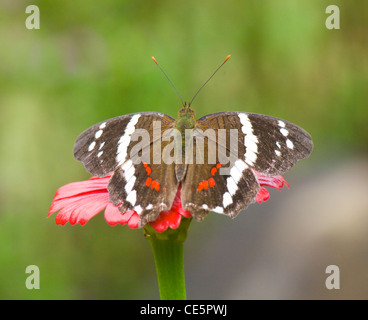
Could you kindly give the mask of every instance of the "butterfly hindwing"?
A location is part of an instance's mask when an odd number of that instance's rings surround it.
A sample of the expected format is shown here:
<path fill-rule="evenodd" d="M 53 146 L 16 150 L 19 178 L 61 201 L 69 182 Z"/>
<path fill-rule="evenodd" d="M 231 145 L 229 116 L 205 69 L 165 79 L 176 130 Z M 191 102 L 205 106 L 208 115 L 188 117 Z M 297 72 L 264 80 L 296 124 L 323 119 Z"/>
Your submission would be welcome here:
<path fill-rule="evenodd" d="M 181 192 L 182 204 L 185 210 L 189 210 L 197 220 L 202 220 L 208 212 L 212 211 L 217 213 L 224 214 L 234 217 L 238 214 L 240 210 L 244 209 L 254 202 L 260 186 L 251 168 L 242 160 L 238 159 L 231 165 L 222 163 L 219 158 L 218 153 L 215 148 L 209 148 L 207 143 L 205 143 L 204 149 L 196 148 L 196 140 L 194 140 L 193 154 L 196 161 L 192 164 L 188 164 L 187 171 Z M 195 131 L 196 136 L 201 135 L 201 133 Z"/>
<path fill-rule="evenodd" d="M 175 174 L 175 163 L 167 164 L 161 160 L 158 164 L 152 163 L 153 155 L 155 148 L 155 144 L 160 143 L 158 140 L 151 145 L 143 150 L 142 157 L 144 157 L 145 153 L 149 153 L 151 161 L 147 163 L 143 161 L 135 164 L 131 158 L 126 161 L 116 169 L 108 184 L 108 188 L 110 199 L 115 206 L 119 206 L 119 210 L 123 213 L 130 210 L 136 211 L 140 217 L 139 225 L 142 226 L 148 222 L 155 220 L 160 212 L 170 210 L 178 188 L 178 184 Z M 167 142 L 161 142 L 164 149 Z"/>

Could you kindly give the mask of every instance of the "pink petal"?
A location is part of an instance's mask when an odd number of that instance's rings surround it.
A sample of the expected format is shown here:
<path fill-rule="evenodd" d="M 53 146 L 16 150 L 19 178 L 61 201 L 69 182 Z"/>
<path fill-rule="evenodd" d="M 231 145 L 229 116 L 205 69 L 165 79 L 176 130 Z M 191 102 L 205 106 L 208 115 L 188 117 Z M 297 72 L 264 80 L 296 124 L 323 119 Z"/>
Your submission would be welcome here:
<path fill-rule="evenodd" d="M 182 209 L 177 211 L 179 212 L 178 213 L 186 218 L 190 218 L 192 216 L 190 211 Z"/>
<path fill-rule="evenodd" d="M 168 226 L 168 221 L 166 218 L 166 212 L 161 212 L 155 221 L 151 222 L 150 223 L 155 230 L 160 233 L 166 230 L 167 230 Z"/>
<path fill-rule="evenodd" d="M 58 189 L 53 200 L 49 210 L 48 216 L 55 212 L 59 211 L 55 218 L 56 223 L 63 225 L 69 221 L 72 224 L 80 223 L 82 226 L 90 219 L 104 209 L 109 203 L 109 197 L 107 189 L 107 185 L 110 177 L 98 178 L 94 177 L 86 181 L 70 183 Z"/>
<path fill-rule="evenodd" d="M 138 226 L 137 221 L 137 217 L 139 223 L 139 218 L 138 214 L 134 211 L 133 210 L 125 212 L 126 213 L 121 213 L 118 207 L 114 206 L 110 201 L 109 203 L 105 210 L 105 219 L 107 223 L 113 226 L 117 224 L 119 224 L 123 225 L 128 224 L 129 227 L 133 228 L 137 228 Z"/>
<path fill-rule="evenodd" d="M 130 210 L 132 211 L 128 211 L 122 214 L 123 216 L 122 221 L 121 219 L 121 224 L 127 224 L 128 222 L 132 217 L 135 213 L 135 211 Z"/>
<path fill-rule="evenodd" d="M 76 197 L 72 199 L 62 199 L 54 204 L 54 209 L 62 208 L 55 218 L 56 223 L 64 225 L 68 221 L 73 225 L 77 223 L 83 225 L 90 219 L 105 208 L 108 204 L 108 194 L 98 193 L 96 194 L 92 194 Z"/>
<path fill-rule="evenodd" d="M 85 181 L 81 181 L 70 183 L 59 188 L 56 192 L 54 199 L 54 201 L 64 198 L 72 197 L 78 195 L 86 193 L 95 192 L 107 192 L 107 185 L 111 176 L 107 176 L 103 178 L 93 177 L 90 179 Z"/>
<path fill-rule="evenodd" d="M 268 190 L 263 187 L 261 187 L 257 194 L 256 199 L 256 200 L 258 203 L 262 203 L 264 201 L 268 200 L 270 195 L 269 194 Z"/>
<path fill-rule="evenodd" d="M 175 229 L 179 227 L 181 221 L 181 217 L 182 217 L 179 213 L 173 210 L 169 210 L 171 211 L 165 211 L 161 212 L 156 220 L 150 223 L 155 230 L 160 233 L 164 231 L 169 227 L 172 229 Z"/>
<path fill-rule="evenodd" d="M 275 188 L 279 190 L 285 185 L 289 188 L 289 186 L 285 179 L 281 176 L 277 176 L 269 177 L 263 175 L 254 170 L 253 170 L 261 186 L 267 186 Z"/>
<path fill-rule="evenodd" d="M 133 229 L 134 229 L 138 228 L 139 222 L 139 215 L 135 212 L 133 210 L 133 213 L 130 218 L 128 222 L 128 226 Z"/>
<path fill-rule="evenodd" d="M 124 220 L 124 215 L 120 212 L 118 207 L 114 206 L 110 201 L 105 210 L 104 215 L 106 222 L 112 226 L 114 226 L 119 223 L 122 224 L 122 225 L 127 223 L 128 222 Z"/>
<path fill-rule="evenodd" d="M 289 189 L 289 186 L 285 179 L 281 176 L 268 177 L 261 174 L 254 170 L 253 170 L 256 176 L 261 187 L 257 194 L 256 199 L 256 201 L 260 203 L 269 199 L 269 194 L 268 190 L 263 187 L 264 186 L 272 187 L 277 189 L 280 190 L 284 185 L 288 187 Z"/>
<path fill-rule="evenodd" d="M 167 217 L 168 222 L 168 226 L 172 229 L 175 229 L 179 227 L 181 221 L 182 215 L 174 211 L 170 210 L 170 212 Z"/>
<path fill-rule="evenodd" d="M 181 187 L 179 187 L 177 191 L 177 193 L 174 199 L 174 201 L 172 205 L 171 210 L 175 211 L 181 215 L 187 218 L 191 217 L 191 215 L 190 211 L 184 210 L 182 206 L 181 199 Z"/>

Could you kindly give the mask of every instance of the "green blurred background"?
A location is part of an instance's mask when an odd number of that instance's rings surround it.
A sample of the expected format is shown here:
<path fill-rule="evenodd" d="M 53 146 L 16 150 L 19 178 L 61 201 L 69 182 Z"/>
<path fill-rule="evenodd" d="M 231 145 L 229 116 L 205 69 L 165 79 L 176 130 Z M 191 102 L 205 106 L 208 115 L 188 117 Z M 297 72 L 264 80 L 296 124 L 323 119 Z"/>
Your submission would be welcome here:
<path fill-rule="evenodd" d="M 160 111 L 175 117 L 180 104 L 178 97 L 150 58 L 154 55 L 187 101 L 229 53 L 233 56 L 196 99 L 193 106 L 198 116 L 227 110 L 263 113 L 286 119 L 300 125 L 312 134 L 315 148 L 311 158 L 300 163 L 285 177 L 292 187 L 282 191 L 271 191 L 271 198 L 266 203 L 253 205 L 234 220 L 215 214 L 210 215 L 201 223 L 193 222 L 185 248 L 188 299 L 313 299 L 368 298 L 368 160 L 368 1 L 281 0 L 261 1 L 141 1 L 30 1 L 0 0 L 0 299 L 159 299 L 152 252 L 141 230 L 131 230 L 125 226 L 110 227 L 100 213 L 84 226 L 56 226 L 53 217 L 45 218 L 55 192 L 63 184 L 89 178 L 82 165 L 74 160 L 72 152 L 75 139 L 83 130 L 97 122 L 123 114 L 141 111 Z M 327 290 L 325 285 L 327 265 L 338 265 L 341 273 L 341 290 Z M 332 3 L 340 7 L 340 30 L 329 30 L 325 27 L 326 7 Z M 25 27 L 26 7 L 34 3 L 40 8 L 40 30 L 29 30 Z M 40 290 L 26 290 L 27 265 L 37 265 L 40 269 Z"/>

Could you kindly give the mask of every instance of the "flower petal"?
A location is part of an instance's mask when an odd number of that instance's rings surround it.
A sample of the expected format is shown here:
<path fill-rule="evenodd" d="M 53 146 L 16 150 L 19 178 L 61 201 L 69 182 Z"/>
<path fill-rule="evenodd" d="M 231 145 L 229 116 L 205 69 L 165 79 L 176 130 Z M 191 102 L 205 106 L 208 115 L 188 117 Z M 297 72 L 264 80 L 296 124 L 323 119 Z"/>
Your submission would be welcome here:
<path fill-rule="evenodd" d="M 175 211 L 181 215 L 187 218 L 191 217 L 191 215 L 190 211 L 186 210 L 183 209 L 181 201 L 181 186 L 180 186 L 174 199 L 174 201 L 172 205 L 171 210 Z"/>
<path fill-rule="evenodd" d="M 97 192 L 107 192 L 107 185 L 109 181 L 111 176 L 107 176 L 102 178 L 94 177 L 90 178 L 89 180 L 70 183 L 61 187 L 57 190 L 55 194 L 54 201 L 64 198 L 72 197 L 86 193 Z"/>
<path fill-rule="evenodd" d="M 134 210 L 133 213 L 130 218 L 128 222 L 128 226 L 133 229 L 134 229 L 138 228 L 139 222 L 139 216 Z"/>
<path fill-rule="evenodd" d="M 161 212 L 156 220 L 150 223 L 155 230 L 160 233 L 166 231 L 169 226 L 171 229 L 175 229 L 179 227 L 181 220 L 182 215 L 178 213 L 179 212 L 172 210 L 168 210 L 170 211 L 165 211 Z"/>
<path fill-rule="evenodd" d="M 277 176 L 269 177 L 263 175 L 254 170 L 253 170 L 261 186 L 267 186 L 275 188 L 279 190 L 285 185 L 286 186 L 289 188 L 289 186 L 285 179 L 281 176 Z"/>
<path fill-rule="evenodd" d="M 81 196 L 72 198 L 62 199 L 52 205 L 54 211 L 50 210 L 49 215 L 57 210 L 61 209 L 55 218 L 56 223 L 64 225 L 68 221 L 73 225 L 77 223 L 83 225 L 94 216 L 103 210 L 107 205 L 109 201 L 108 194 L 99 193 L 95 194 L 85 195 Z"/>
<path fill-rule="evenodd" d="M 128 222 L 124 219 L 124 215 L 120 212 L 118 207 L 114 206 L 111 202 L 109 202 L 105 210 L 104 215 L 106 222 L 112 226 L 114 226 L 119 223 L 122 224 L 122 225 L 127 223 Z"/>
<path fill-rule="evenodd" d="M 53 200 L 48 213 L 48 216 L 60 210 L 60 212 L 56 215 L 55 220 L 57 224 L 61 224 L 63 225 L 69 221 L 72 224 L 80 223 L 82 226 L 90 219 L 104 209 L 109 203 L 109 197 L 107 189 L 107 185 L 110 178 L 108 175 L 108 177 L 100 178 L 93 177 L 89 180 L 70 183 L 58 189 Z"/>
<path fill-rule="evenodd" d="M 170 210 L 168 215 L 167 217 L 168 225 L 171 229 L 175 229 L 179 227 L 181 220 L 182 216 L 181 214 L 176 212 L 172 210 Z"/>
<path fill-rule="evenodd" d="M 256 196 L 256 200 L 258 203 L 262 203 L 264 201 L 268 200 L 270 195 L 269 194 L 268 190 L 263 187 L 261 187 Z"/>
<path fill-rule="evenodd" d="M 169 212 L 167 211 L 165 212 L 161 212 L 155 221 L 150 222 L 150 223 L 155 230 L 160 233 L 166 231 L 168 227 L 168 221 L 166 218 L 166 212 Z"/>

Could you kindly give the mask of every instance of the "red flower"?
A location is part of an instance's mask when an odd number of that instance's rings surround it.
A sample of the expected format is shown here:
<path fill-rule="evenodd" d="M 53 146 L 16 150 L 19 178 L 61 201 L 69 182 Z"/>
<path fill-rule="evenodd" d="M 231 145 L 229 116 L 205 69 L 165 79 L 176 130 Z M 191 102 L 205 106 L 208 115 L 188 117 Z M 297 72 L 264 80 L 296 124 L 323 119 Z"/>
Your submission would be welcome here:
<path fill-rule="evenodd" d="M 133 229 L 138 227 L 139 217 L 135 211 L 128 211 L 122 214 L 118 208 L 110 202 L 107 187 L 111 175 L 101 178 L 93 177 L 86 181 L 74 182 L 61 187 L 57 190 L 49 210 L 48 216 L 58 211 L 55 220 L 57 224 L 65 225 L 68 221 L 73 225 L 79 223 L 83 225 L 98 213 L 105 209 L 104 215 L 107 223 L 113 226 L 117 224 L 126 224 Z M 180 193 L 182 188 L 178 188 L 171 210 L 161 212 L 156 220 L 150 223 L 157 232 L 163 232 L 169 227 L 175 230 L 180 224 L 182 217 L 190 218 L 192 213 L 182 208 Z M 286 181 L 281 176 L 273 177 L 266 177 L 254 171 L 261 186 L 256 198 L 257 202 L 261 203 L 269 198 L 269 193 L 263 186 L 275 187 L 279 190 L 285 185 L 289 187 Z"/>

